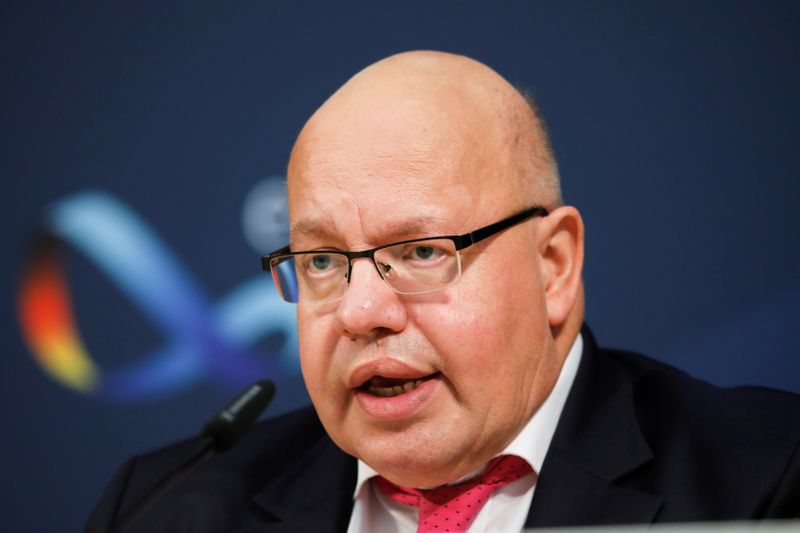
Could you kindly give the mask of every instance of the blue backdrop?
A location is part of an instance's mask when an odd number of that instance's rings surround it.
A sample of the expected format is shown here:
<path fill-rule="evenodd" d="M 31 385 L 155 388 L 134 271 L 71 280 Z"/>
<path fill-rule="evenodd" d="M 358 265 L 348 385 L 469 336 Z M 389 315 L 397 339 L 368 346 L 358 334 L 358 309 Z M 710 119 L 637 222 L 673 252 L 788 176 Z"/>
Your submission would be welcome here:
<path fill-rule="evenodd" d="M 581 209 L 587 224 L 587 319 L 602 343 L 643 351 L 718 384 L 754 383 L 800 391 L 800 367 L 792 341 L 800 283 L 800 220 L 797 207 L 800 188 L 800 5 L 796 2 L 461 2 L 325 3 L 285 1 L 151 7 L 103 2 L 47 5 L 5 1 L 0 9 L 0 51 L 3 67 L 0 158 L 3 193 L 0 327 L 5 344 L 0 370 L 3 423 L 0 511 L 8 531 L 78 531 L 114 468 L 127 456 L 196 432 L 242 382 L 268 374 L 280 384 L 272 415 L 307 401 L 298 373 L 292 328 L 293 308 L 279 304 L 259 268 L 258 256 L 286 239 L 280 181 L 292 142 L 308 115 L 354 72 L 385 55 L 409 49 L 430 48 L 464 53 L 487 63 L 514 83 L 533 90 L 551 127 L 567 201 Z M 58 298 L 66 285 L 71 295 L 71 308 Z M 80 330 L 85 352 L 70 334 Z"/>

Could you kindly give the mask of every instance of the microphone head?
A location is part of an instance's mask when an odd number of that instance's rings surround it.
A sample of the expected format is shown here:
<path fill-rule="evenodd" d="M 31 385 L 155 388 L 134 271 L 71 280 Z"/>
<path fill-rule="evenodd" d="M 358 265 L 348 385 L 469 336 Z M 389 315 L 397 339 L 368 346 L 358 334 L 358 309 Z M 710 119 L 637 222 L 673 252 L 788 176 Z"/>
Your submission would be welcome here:
<path fill-rule="evenodd" d="M 249 387 L 241 393 L 222 410 L 209 420 L 203 428 L 202 436 L 212 439 L 215 450 L 221 452 L 231 448 L 263 411 L 272 399 L 276 389 L 274 382 L 267 380 L 260 380 Z"/>

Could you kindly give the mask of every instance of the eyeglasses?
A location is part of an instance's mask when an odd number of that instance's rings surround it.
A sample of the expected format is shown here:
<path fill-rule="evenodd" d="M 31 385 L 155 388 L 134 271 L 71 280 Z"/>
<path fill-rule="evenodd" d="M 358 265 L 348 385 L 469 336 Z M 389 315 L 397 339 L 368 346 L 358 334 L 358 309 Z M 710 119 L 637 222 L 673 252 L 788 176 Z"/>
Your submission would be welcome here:
<path fill-rule="evenodd" d="M 547 216 L 549 211 L 536 205 L 497 222 L 465 234 L 412 239 L 357 252 L 326 250 L 291 252 L 288 245 L 261 258 L 263 269 L 271 273 L 282 300 L 296 304 L 301 297 L 310 301 L 322 303 L 335 301 L 342 297 L 350 280 L 353 259 L 368 258 L 372 261 L 380 276 L 396 293 L 408 295 L 429 293 L 444 289 L 456 282 L 461 275 L 461 260 L 459 251 L 533 217 Z"/>

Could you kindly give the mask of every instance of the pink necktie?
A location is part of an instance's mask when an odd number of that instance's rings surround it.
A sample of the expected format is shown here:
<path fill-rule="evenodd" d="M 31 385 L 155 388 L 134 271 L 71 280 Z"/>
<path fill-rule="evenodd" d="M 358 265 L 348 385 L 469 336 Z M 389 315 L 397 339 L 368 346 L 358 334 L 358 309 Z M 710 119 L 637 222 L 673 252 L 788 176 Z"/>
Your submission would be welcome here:
<path fill-rule="evenodd" d="M 456 485 L 445 486 L 434 489 L 420 490 L 398 486 L 379 476 L 373 479 L 379 489 L 385 494 L 398 503 L 418 507 L 419 513 L 418 533 L 466 531 L 484 505 L 494 490 L 533 472 L 531 466 L 522 458 L 510 455 L 495 457 L 488 464 L 483 474 Z"/>

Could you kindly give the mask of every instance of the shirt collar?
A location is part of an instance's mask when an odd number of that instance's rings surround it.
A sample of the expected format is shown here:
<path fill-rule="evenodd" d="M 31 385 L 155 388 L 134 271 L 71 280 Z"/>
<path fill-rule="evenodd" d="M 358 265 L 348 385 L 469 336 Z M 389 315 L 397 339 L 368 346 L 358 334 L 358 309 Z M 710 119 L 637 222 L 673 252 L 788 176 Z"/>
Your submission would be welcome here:
<path fill-rule="evenodd" d="M 579 333 L 567 355 L 556 383 L 549 395 L 516 437 L 499 455 L 516 455 L 526 460 L 536 472 L 540 472 L 559 419 L 576 374 L 583 351 L 583 341 L 581 333 Z M 357 462 L 357 481 L 354 492 L 354 498 L 358 497 L 362 488 L 369 479 L 380 474 L 360 459 Z"/>

